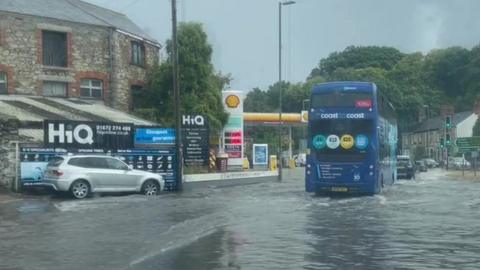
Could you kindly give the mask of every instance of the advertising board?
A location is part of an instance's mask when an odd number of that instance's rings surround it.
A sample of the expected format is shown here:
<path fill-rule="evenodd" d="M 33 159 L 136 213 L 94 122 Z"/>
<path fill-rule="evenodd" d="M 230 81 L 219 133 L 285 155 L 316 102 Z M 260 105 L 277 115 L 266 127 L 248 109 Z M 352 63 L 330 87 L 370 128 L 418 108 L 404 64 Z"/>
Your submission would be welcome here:
<path fill-rule="evenodd" d="M 253 165 L 268 165 L 268 145 L 266 144 L 253 144 Z"/>
<path fill-rule="evenodd" d="M 243 166 L 243 154 L 244 150 L 243 147 L 244 141 L 243 122 L 243 102 L 244 96 L 242 91 L 228 90 L 230 91 L 223 91 L 222 93 L 224 106 L 225 110 L 229 113 L 229 118 L 225 127 L 223 131 L 223 139 L 224 151 L 229 155 L 228 165 L 239 166 Z"/>
<path fill-rule="evenodd" d="M 135 127 L 134 144 L 135 147 L 146 147 L 148 148 L 166 146 L 171 146 L 175 144 L 175 129 L 171 128 L 151 127 Z"/>
<path fill-rule="evenodd" d="M 108 151 L 101 149 L 83 149 L 69 150 L 58 148 L 20 148 L 20 168 L 21 184 L 24 186 L 33 186 L 42 185 L 45 170 L 49 161 L 55 157 L 65 155 L 108 155 L 116 157 L 120 159 L 135 169 L 156 173 L 162 175 L 165 180 L 165 190 L 175 190 L 176 186 L 176 167 L 175 163 L 176 159 L 175 151 L 173 148 L 165 149 L 117 149 L 113 151 Z"/>
<path fill-rule="evenodd" d="M 69 121 L 44 120 L 44 143 L 46 147 L 71 149 L 90 148 L 113 149 L 124 149 L 133 148 L 133 142 L 134 126 L 130 123 L 113 123 Z"/>
<path fill-rule="evenodd" d="M 182 115 L 182 134 L 183 154 L 184 164 L 187 166 L 207 166 L 209 161 L 209 127 L 208 123 L 207 118 L 201 115 Z"/>

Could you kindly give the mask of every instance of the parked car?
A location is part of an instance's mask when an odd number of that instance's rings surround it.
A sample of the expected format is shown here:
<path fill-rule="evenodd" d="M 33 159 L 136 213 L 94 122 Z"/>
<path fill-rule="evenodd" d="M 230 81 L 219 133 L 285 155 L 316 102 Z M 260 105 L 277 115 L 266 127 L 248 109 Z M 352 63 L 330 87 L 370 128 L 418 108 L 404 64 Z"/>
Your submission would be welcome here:
<path fill-rule="evenodd" d="M 140 192 L 146 195 L 157 195 L 164 187 L 164 180 L 161 175 L 133 169 L 119 159 L 108 156 L 64 156 L 55 158 L 48 163 L 45 174 L 44 185 L 51 187 L 56 191 L 70 192 L 76 199 L 83 199 L 95 192 L 103 193 L 112 192 Z"/>
<path fill-rule="evenodd" d="M 449 167 L 455 169 L 469 169 L 471 166 L 470 162 L 465 159 L 461 157 L 450 157 L 449 160 Z"/>
<path fill-rule="evenodd" d="M 427 159 L 423 159 L 423 160 L 428 168 L 434 168 L 439 167 L 439 163 L 433 159 L 429 158 L 425 158 Z"/>
<path fill-rule="evenodd" d="M 427 172 L 427 166 L 424 160 L 417 160 L 419 161 L 415 161 L 415 166 L 417 171 L 422 172 Z"/>
<path fill-rule="evenodd" d="M 407 179 L 411 179 L 415 177 L 415 168 L 409 156 L 403 155 L 399 156 L 397 156 L 397 178 L 399 179 L 403 178 Z"/>
<path fill-rule="evenodd" d="M 302 167 L 306 166 L 306 154 L 304 153 L 300 153 L 300 154 L 293 156 L 293 158 L 295 161 L 296 168 L 297 167 Z"/>

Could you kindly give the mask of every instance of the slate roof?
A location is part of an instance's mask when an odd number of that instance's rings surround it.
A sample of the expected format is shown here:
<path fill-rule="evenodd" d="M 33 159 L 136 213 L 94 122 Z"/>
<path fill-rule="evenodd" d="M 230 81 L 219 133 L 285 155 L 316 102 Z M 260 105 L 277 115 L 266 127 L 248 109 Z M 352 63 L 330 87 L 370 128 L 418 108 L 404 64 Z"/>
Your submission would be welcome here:
<path fill-rule="evenodd" d="M 431 118 L 424 121 L 419 124 L 412 132 L 417 133 L 432 130 L 442 129 L 444 124 L 445 119 L 444 116 L 436 116 L 438 117 Z M 454 114 L 451 121 L 452 121 L 452 127 L 454 127 L 466 119 L 471 115 L 473 114 L 473 111 L 464 111 L 466 112 L 462 112 Z"/>
<path fill-rule="evenodd" d="M 12 12 L 14 13 L 44 17 L 73 22 L 82 23 L 107 27 L 112 27 L 116 29 L 121 30 L 140 37 L 152 42 L 159 46 L 159 42 L 147 34 L 138 26 L 129 19 L 126 15 L 104 8 L 79 0 L 0 0 L 0 11 Z"/>
<path fill-rule="evenodd" d="M 53 120 L 95 121 L 96 122 L 117 122 L 132 123 L 136 125 L 145 126 L 156 125 L 154 123 L 104 105 L 103 101 L 97 100 L 85 100 L 74 98 L 60 98 L 31 96 L 9 95 L 0 95 L 0 118 L 7 119 L 17 119 L 23 122 L 41 122 L 46 119 Z M 27 127 L 19 130 L 20 134 L 30 137 L 36 141 L 41 141 L 43 138 L 43 130 L 38 128 Z"/>

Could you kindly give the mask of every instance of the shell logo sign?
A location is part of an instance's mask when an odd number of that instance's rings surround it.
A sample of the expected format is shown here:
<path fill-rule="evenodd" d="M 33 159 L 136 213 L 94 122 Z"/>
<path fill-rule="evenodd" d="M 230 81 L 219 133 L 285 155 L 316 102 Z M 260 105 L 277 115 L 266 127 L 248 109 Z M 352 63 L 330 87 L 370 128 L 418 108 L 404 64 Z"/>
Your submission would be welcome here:
<path fill-rule="evenodd" d="M 308 122 L 308 111 L 304 110 L 306 111 L 301 111 L 301 122 L 305 123 Z"/>
<path fill-rule="evenodd" d="M 240 98 L 236 95 L 230 95 L 226 97 L 225 101 L 226 105 L 230 108 L 237 108 L 239 106 L 240 102 Z"/>

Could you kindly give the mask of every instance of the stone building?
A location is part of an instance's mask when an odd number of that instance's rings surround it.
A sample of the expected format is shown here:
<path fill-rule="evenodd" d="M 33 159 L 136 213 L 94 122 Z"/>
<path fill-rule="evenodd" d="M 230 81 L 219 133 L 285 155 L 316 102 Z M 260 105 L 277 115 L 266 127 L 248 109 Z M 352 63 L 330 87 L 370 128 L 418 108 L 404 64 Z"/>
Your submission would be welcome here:
<path fill-rule="evenodd" d="M 0 94 L 11 95 L 29 95 L 51 97 L 79 98 L 103 100 L 104 104 L 123 111 L 129 111 L 134 103 L 135 91 L 141 91 L 150 68 L 159 61 L 160 44 L 149 36 L 130 20 L 125 15 L 78 0 L 1 0 L 0 5 Z"/>
<path fill-rule="evenodd" d="M 428 157 L 440 161 L 445 159 L 445 151 L 440 146 L 440 142 L 441 138 L 444 138 L 445 130 L 445 116 L 437 116 L 437 117 L 426 119 L 421 122 L 413 129 L 407 132 L 402 133 L 402 153 L 404 154 L 415 155 L 417 149 L 421 149 L 424 157 Z M 453 114 L 451 121 L 451 129 L 450 131 L 452 143 L 458 138 L 471 137 L 473 132 L 473 128 L 480 114 L 480 102 L 478 102 L 472 111 L 467 111 Z"/>

